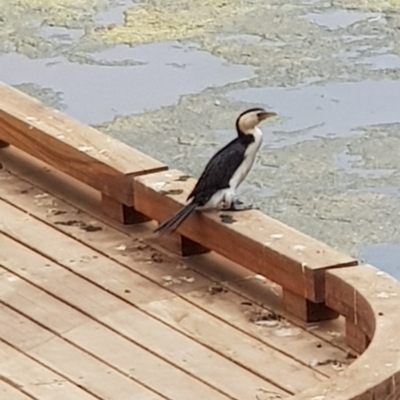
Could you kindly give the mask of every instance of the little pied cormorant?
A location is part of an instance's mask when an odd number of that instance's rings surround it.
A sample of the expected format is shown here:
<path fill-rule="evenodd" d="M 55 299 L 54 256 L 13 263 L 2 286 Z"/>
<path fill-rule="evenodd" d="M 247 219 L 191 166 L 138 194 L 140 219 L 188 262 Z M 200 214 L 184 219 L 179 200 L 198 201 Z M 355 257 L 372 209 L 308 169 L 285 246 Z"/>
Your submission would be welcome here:
<path fill-rule="evenodd" d="M 277 115 L 272 112 L 268 112 L 261 108 L 252 108 L 240 114 L 236 121 L 236 128 L 238 136 L 215 154 L 209 161 L 194 188 L 187 198 L 188 203 L 175 214 L 157 227 L 154 232 L 163 233 L 175 231 L 194 210 L 217 209 L 223 202 L 225 210 L 239 210 L 235 207 L 234 196 L 236 190 L 248 174 L 255 160 L 256 154 L 260 147 L 262 142 L 262 132 L 258 126 L 261 121 Z"/>

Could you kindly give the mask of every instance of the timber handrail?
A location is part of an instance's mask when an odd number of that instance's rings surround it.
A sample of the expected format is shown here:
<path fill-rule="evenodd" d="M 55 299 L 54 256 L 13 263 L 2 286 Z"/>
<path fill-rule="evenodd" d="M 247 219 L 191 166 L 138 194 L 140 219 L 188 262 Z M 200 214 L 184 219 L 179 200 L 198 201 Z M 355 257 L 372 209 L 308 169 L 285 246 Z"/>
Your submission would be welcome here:
<path fill-rule="evenodd" d="M 280 284 L 283 288 L 286 309 L 301 319 L 312 321 L 337 317 L 324 304 L 324 271 L 331 268 L 343 267 L 357 264 L 357 260 L 334 249 L 256 210 L 240 212 L 197 212 L 190 216 L 179 228 L 179 233 L 206 248 L 212 250 L 237 263 Z M 149 218 L 160 221 L 171 215 L 181 207 L 194 184 L 195 180 L 187 177 L 175 169 L 138 177 L 134 181 L 134 208 Z"/>
<path fill-rule="evenodd" d="M 188 255 L 208 250 L 212 250 L 239 264 L 280 284 L 283 289 L 283 301 L 285 309 L 306 322 L 332 318 L 340 314 L 346 318 L 346 342 L 362 356 L 336 377 L 292 398 L 298 400 L 389 400 L 400 399 L 400 341 L 396 338 L 400 327 L 399 303 L 400 283 L 372 266 L 361 265 L 354 259 L 257 211 L 196 213 L 183 223 L 175 236 L 180 252 Z M 102 195 L 103 213 L 121 222 L 140 222 L 146 218 L 160 221 L 168 217 L 185 203 L 186 197 L 196 181 L 177 170 L 169 170 L 161 163 L 93 129 L 81 124 L 13 89 L 0 84 L 0 147 L 11 145 L 100 191 Z"/>
<path fill-rule="evenodd" d="M 102 195 L 103 207 L 117 219 L 123 222 L 132 222 L 137 217 L 132 209 L 133 204 L 132 181 L 133 177 L 147 173 L 165 170 L 167 166 L 125 144 L 46 106 L 37 100 L 15 89 L 0 83 L 0 147 L 11 145 L 46 163 L 76 179 L 100 191 Z"/>

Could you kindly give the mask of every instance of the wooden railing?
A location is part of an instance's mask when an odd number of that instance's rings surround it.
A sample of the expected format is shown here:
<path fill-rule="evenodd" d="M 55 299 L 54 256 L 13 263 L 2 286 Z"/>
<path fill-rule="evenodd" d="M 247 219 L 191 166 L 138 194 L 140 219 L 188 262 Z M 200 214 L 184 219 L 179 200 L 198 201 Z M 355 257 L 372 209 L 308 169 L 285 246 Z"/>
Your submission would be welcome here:
<path fill-rule="evenodd" d="M 92 128 L 73 120 L 14 89 L 0 84 L 0 147 L 12 145 L 42 161 L 94 188 L 101 192 L 104 210 L 116 219 L 126 223 L 143 221 L 142 217 L 133 211 L 133 178 L 142 174 L 166 170 L 166 166 L 154 159 Z"/>
<path fill-rule="evenodd" d="M 368 265 L 361 265 L 347 268 L 330 270 L 326 272 L 326 304 L 346 317 L 346 332 L 348 343 L 362 352 L 368 346 L 367 350 L 349 367 L 337 377 L 293 397 L 294 400 L 398 400 L 400 396 L 400 345 L 398 337 L 400 324 L 399 306 L 400 292 L 400 284 L 392 278 L 373 267 Z"/>
<path fill-rule="evenodd" d="M 293 398 L 306 400 L 395 399 L 400 398 L 400 389 L 396 389 L 400 378 L 400 346 L 396 331 L 400 325 L 399 307 L 400 283 L 370 266 L 358 265 L 356 260 L 257 211 L 194 213 L 165 244 L 182 255 L 188 256 L 211 250 L 281 285 L 283 290 L 283 303 L 287 311 L 306 322 L 335 318 L 340 314 L 345 317 L 347 342 L 354 349 L 363 355 L 339 376 Z M 135 223 L 150 219 L 161 221 L 180 208 L 195 181 L 179 171 L 168 170 L 166 166 L 146 155 L 72 119 L 11 88 L 0 84 L 0 147 L 14 146 L 76 179 L 101 192 L 103 211 L 107 216 L 123 223 Z"/>

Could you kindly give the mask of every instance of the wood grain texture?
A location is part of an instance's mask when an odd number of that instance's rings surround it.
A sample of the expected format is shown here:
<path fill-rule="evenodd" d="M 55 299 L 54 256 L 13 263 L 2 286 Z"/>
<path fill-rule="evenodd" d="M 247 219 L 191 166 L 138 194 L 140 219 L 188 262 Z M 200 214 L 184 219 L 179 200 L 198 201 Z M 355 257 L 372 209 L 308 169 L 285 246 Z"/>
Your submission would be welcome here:
<path fill-rule="evenodd" d="M 31 399 L 40 400 L 99 400 L 98 397 L 93 396 L 77 385 L 74 384 L 64 377 L 47 368 L 11 346 L 3 342 L 0 342 L 0 369 L 2 378 L 14 387 L 18 388 Z M 1 396 L 1 400 L 12 400 L 12 397 Z M 0 386 L 0 395 L 2 390 Z"/>
<path fill-rule="evenodd" d="M 31 357 L 31 358 L 56 372 L 66 379 L 83 388 L 89 393 L 102 399 L 113 400 L 128 399 L 132 397 L 142 400 L 164 400 L 161 396 L 130 379 L 94 357 L 72 345 L 66 341 L 54 335 L 50 339 L 24 352 Z M 22 350 L 20 343 L 17 337 L 13 335 L 13 331 L 18 330 L 22 326 L 27 328 L 32 332 L 39 336 L 43 335 L 43 332 L 48 332 L 43 327 L 3 305 L 0 305 L 0 319 L 4 313 L 13 315 L 8 320 L 7 324 L 9 328 L 9 332 L 2 332 L 1 339 L 16 349 Z"/>
<path fill-rule="evenodd" d="M 127 268 L 147 278 L 167 291 L 183 298 L 200 309 L 221 320 L 264 343 L 297 360 L 306 366 L 316 359 L 322 363 L 314 368 L 327 376 L 337 375 L 338 371 L 322 361 L 327 359 L 336 360 L 345 366 L 352 360 L 347 360 L 345 351 L 329 344 L 333 336 L 326 335 L 328 340 L 322 340 L 314 335 L 319 333 L 321 329 L 313 330 L 313 335 L 306 331 L 294 337 L 278 338 L 275 332 L 281 328 L 290 328 L 295 332 L 300 330 L 285 319 L 277 322 L 276 328 L 267 328 L 260 326 L 254 318 L 255 315 L 279 313 L 281 309 L 268 294 L 269 286 L 262 284 L 257 290 L 254 286 L 255 280 L 246 279 L 248 273 L 243 269 L 239 269 L 246 275 L 236 275 L 232 264 L 218 258 L 219 262 L 210 262 L 216 255 L 184 259 L 168 256 L 137 239 L 138 227 L 118 226 L 125 232 L 117 231 L 99 220 L 96 225 L 102 228 L 101 232 L 87 232 L 78 226 L 68 225 L 69 221 L 76 220 L 78 209 L 50 195 L 44 204 L 35 201 L 36 196 L 43 194 L 43 191 L 14 176 L 10 179 L 5 179 L 9 174 L 5 171 L 0 171 L 1 184 L 0 189 L 0 197 L 18 206 L 30 215 L 35 217 L 67 235 L 81 242 L 107 257 L 118 262 Z M 93 217 L 84 212 L 79 212 L 79 220 L 84 227 L 93 224 Z M 216 285 L 216 280 L 221 281 L 226 289 L 215 295 L 209 290 Z M 236 288 L 245 289 L 245 297 L 237 295 L 230 283 Z M 258 291 L 263 296 L 258 304 L 253 297 Z M 198 269 L 192 270 L 193 262 L 199 262 Z M 259 303 L 267 304 L 262 310 Z M 337 330 L 336 326 L 326 330 Z M 56 209 L 52 204 L 57 201 Z M 152 292 L 154 297 L 161 297 Z M 336 345 L 339 338 L 335 337 Z M 95 264 L 92 268 L 99 268 Z M 171 280 L 166 282 L 166 277 Z M 340 342 L 345 341 L 340 337 Z"/>
<path fill-rule="evenodd" d="M 128 206 L 132 206 L 132 177 L 147 173 L 168 169 L 165 165 L 154 159 L 92 128 L 78 122 L 53 109 L 48 108 L 38 101 L 14 89 L 0 83 L 0 140 L 14 146 L 47 163 L 59 170 L 83 182 Z"/>
<path fill-rule="evenodd" d="M 348 320 L 354 324 L 371 340 L 375 333 L 377 321 L 381 319 L 373 311 L 373 303 L 377 303 L 375 297 L 369 295 L 368 290 L 376 296 L 381 295 L 375 291 L 375 286 L 380 275 L 375 274 L 380 271 L 375 271 L 374 279 L 372 280 L 371 271 L 365 266 L 359 268 L 351 267 L 343 278 L 339 271 L 333 270 L 326 278 L 326 301 L 329 306 L 336 310 Z M 355 271 L 365 275 L 367 274 L 366 279 L 361 275 L 357 277 L 357 283 L 355 277 Z"/>
<path fill-rule="evenodd" d="M 135 274 L 48 226 L 25 215 L 0 201 L 0 211 L 8 216 L 4 221 L 4 227 L 0 225 L 0 231 L 31 246 L 51 260 L 61 264 L 64 268 L 49 263 L 59 280 L 62 276 L 67 285 L 84 285 L 84 281 L 67 273 L 66 268 L 99 286 L 106 286 L 107 291 L 116 295 L 112 302 L 122 303 L 123 299 L 134 307 L 128 320 L 142 320 L 144 325 L 150 324 L 165 337 L 170 336 L 175 343 L 183 343 L 184 335 L 193 340 L 186 339 L 187 345 L 197 349 L 197 356 L 212 357 L 214 351 L 214 363 L 231 364 L 230 369 L 236 364 L 243 376 L 246 372 L 262 385 L 262 378 L 289 393 L 297 392 L 308 386 L 318 384 L 325 377 L 287 356 L 267 346 L 261 346 L 259 342 L 199 309 L 168 291 Z M 0 257 L 0 262 L 9 268 L 16 265 L 10 260 L 20 246 L 14 245 L 0 235 L 2 247 L 7 248 Z M 145 346 L 160 355 L 165 352 L 160 345 L 154 342 Z M 110 296 L 104 293 L 98 301 L 102 304 L 106 304 L 105 299 Z M 29 231 L 22 228 L 27 222 L 30 226 Z M 90 289 L 86 290 L 82 290 L 88 298 Z M 227 343 L 235 344 L 233 351 Z M 21 249 L 20 258 L 27 252 Z M 34 262 L 35 258 L 33 253 L 29 258 Z M 45 267 L 42 273 L 48 276 Z M 210 350 L 201 350 L 202 346 Z M 146 315 L 138 310 L 146 311 Z M 124 293 L 129 287 L 129 293 Z M 269 364 L 273 359 L 273 365 Z M 152 322 L 150 316 L 154 318 Z"/>
<path fill-rule="evenodd" d="M 314 322 L 333 319 L 338 317 L 339 314 L 335 311 L 326 306 L 325 303 L 315 303 L 303 297 L 297 295 L 289 291 L 284 289 L 282 293 L 283 300 L 283 304 L 286 311 L 289 312 L 297 318 L 303 321 L 308 322 Z"/>
<path fill-rule="evenodd" d="M 369 265 L 361 265 L 347 268 L 329 270 L 326 274 L 326 301 L 329 306 L 344 315 L 371 341 L 365 353 L 340 375 L 317 387 L 306 391 L 293 397 L 293 400 L 308 400 L 312 399 L 331 400 L 369 400 L 373 399 L 386 400 L 396 400 L 400 398 L 400 343 L 398 336 L 400 321 L 399 309 L 400 285 L 395 279 Z"/>
<path fill-rule="evenodd" d="M 346 342 L 348 345 L 350 347 L 359 354 L 362 354 L 367 348 L 369 344 L 369 341 L 367 337 L 364 332 L 362 332 L 358 326 L 354 324 L 350 319 L 346 319 L 346 324 L 345 328 L 346 336 Z"/>
<path fill-rule="evenodd" d="M 184 400 L 195 397 L 196 393 L 203 393 L 209 400 L 228 400 L 230 399 L 181 370 L 173 367 L 168 363 L 148 351 L 117 334 L 117 333 L 95 321 L 50 295 L 28 283 L 20 279 L 15 275 L 6 271 L 0 267 L 0 283 L 12 282 L 13 292 L 3 298 L 3 302 L 21 314 L 37 322 L 42 326 L 65 339 L 71 344 L 104 361 L 118 371 L 144 385 L 152 388 L 163 396 L 177 400 Z M 65 315 L 65 319 L 79 320 L 83 322 L 67 330 L 57 322 Z M 40 299 L 40 304 L 28 302 L 31 298 Z M 179 392 L 175 386 L 171 382 L 179 382 Z"/>
<path fill-rule="evenodd" d="M 129 374 L 130 359 L 125 354 L 141 347 L 137 356 L 141 366 L 148 362 L 147 352 L 199 380 L 217 394 L 239 400 L 262 398 L 270 395 L 282 397 L 294 392 L 293 400 L 400 400 L 400 358 L 398 301 L 400 294 L 400 284 L 389 276 L 368 265 L 357 265 L 356 261 L 258 212 L 194 214 L 181 227 L 180 234 L 215 251 L 255 272 L 269 277 L 284 287 L 284 301 L 300 315 L 310 316 L 309 301 L 345 315 L 347 341 L 360 351 L 367 350 L 350 367 L 328 380 L 317 372 L 309 376 L 306 366 L 261 344 L 262 340 L 220 317 L 212 317 L 212 313 L 194 305 L 203 303 L 188 302 L 188 292 L 163 290 L 107 253 L 98 241 L 99 251 L 66 237 L 60 238 L 61 231 L 0 200 L 2 219 L 0 223 L 0 361 L 0 388 L 14 396 L 41 398 L 40 392 L 17 391 L 24 385 L 47 387 L 47 382 L 30 381 L 31 376 L 54 374 L 69 385 L 70 397 L 87 400 L 132 398 L 147 400 L 165 399 L 174 393 L 159 393 L 143 381 L 139 382 Z M 179 171 L 169 171 L 142 177 L 128 172 L 130 204 L 148 217 L 160 220 L 168 217 L 181 206 L 194 180 L 180 179 Z M 35 131 L 33 145 L 36 154 L 41 154 L 40 124 L 51 131 L 43 141 L 53 144 L 52 140 L 65 139 L 54 124 L 60 114 L 55 111 L 48 121 L 29 114 L 20 130 Z M 18 131 L 4 115 L 4 106 L 0 100 L 0 136 L 6 144 L 9 138 L 3 138 L 5 130 Z M 17 280 L 23 281 L 23 292 L 32 296 L 32 303 L 20 296 Z M 69 399 L 62 390 L 46 398 Z M 63 320 L 57 310 L 57 302 L 62 303 L 67 321 Z M 86 142 L 80 152 L 87 156 L 92 150 Z M 114 352 L 106 347 L 111 343 L 123 353 Z M 63 144 L 57 151 L 64 155 L 64 145 L 74 146 L 61 140 Z M 47 307 L 40 307 L 47 296 L 52 298 Z M 101 229 L 90 232 L 101 238 Z M 226 347 L 227 343 L 236 343 L 234 350 Z M 107 152 L 97 149 L 103 157 Z M 13 112 L 19 108 L 14 103 Z"/>
<path fill-rule="evenodd" d="M 252 400 L 259 387 L 284 395 L 288 393 L 251 371 L 224 357 L 209 346 L 205 346 L 157 319 L 143 312 L 115 295 L 109 293 L 109 282 L 119 285 L 118 293 L 123 293 L 125 288 L 129 287 L 131 292 L 123 294 L 127 300 L 133 296 L 134 285 L 130 286 L 128 282 L 118 282 L 105 271 L 97 270 L 98 281 L 92 283 L 24 247 L 18 243 L 0 234 L 0 247 L 6 249 L 7 253 L 0 253 L 0 264 L 8 271 L 36 286 L 81 312 L 90 315 L 92 319 L 98 322 L 171 364 L 175 368 L 181 369 L 219 391 L 236 400 Z M 49 342 L 48 331 L 38 331 L 28 324 L 23 323 L 32 338 L 27 349 L 36 349 Z M 3 337 L 11 338 L 11 332 L 16 328 L 8 324 Z M 27 263 L 19 263 L 22 257 L 29 261 L 29 268 L 26 268 Z M 224 338 L 223 346 L 228 352 L 227 343 L 232 343 Z M 6 317 L 13 321 L 16 317 L 12 312 Z M 82 265 L 76 264 L 76 271 L 81 270 Z M 299 368 L 299 373 L 306 373 L 305 369 Z M 294 383 L 305 385 L 300 379 Z M 215 330 L 210 329 L 209 334 L 215 334 Z M 263 365 L 255 365 L 256 368 L 262 369 Z M 317 379 L 308 373 L 309 379 Z M 82 268 L 88 272 L 93 268 Z M 149 299 L 154 294 L 150 290 Z M 184 315 L 190 315 L 186 310 Z M 261 358 L 266 353 L 260 353 Z M 238 377 L 232 381 L 232 376 Z M 206 330 L 207 324 L 203 324 Z M 198 339 L 202 338 L 197 334 Z"/>
<path fill-rule="evenodd" d="M 324 271 L 330 268 L 347 266 L 358 264 L 355 259 L 339 252 L 326 245 L 291 228 L 257 211 L 247 211 L 230 213 L 226 212 L 196 212 L 185 221 L 179 229 L 179 233 L 202 245 L 255 272 L 263 275 L 294 293 L 316 302 L 324 302 Z M 175 170 L 171 170 L 136 178 L 134 184 L 134 208 L 151 218 L 161 221 L 169 217 L 182 206 L 195 181 L 191 179 L 186 181 L 179 180 L 183 173 Z"/>
<path fill-rule="evenodd" d="M 36 400 L 32 397 L 27 395 L 22 392 L 17 388 L 10 384 L 5 382 L 1 376 L 0 381 L 0 397 L 1 399 L 12 400 Z"/>

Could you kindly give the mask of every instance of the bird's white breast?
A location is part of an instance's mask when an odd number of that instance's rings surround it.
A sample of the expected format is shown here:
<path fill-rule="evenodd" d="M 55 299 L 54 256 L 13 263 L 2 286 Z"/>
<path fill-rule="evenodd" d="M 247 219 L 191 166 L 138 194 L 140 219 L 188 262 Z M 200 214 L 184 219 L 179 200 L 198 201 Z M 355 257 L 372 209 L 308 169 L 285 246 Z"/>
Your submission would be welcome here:
<path fill-rule="evenodd" d="M 237 188 L 247 176 L 254 163 L 256 155 L 262 143 L 262 132 L 257 126 L 252 133 L 255 139 L 247 148 L 245 152 L 244 159 L 242 163 L 233 175 L 229 183 L 231 189 L 236 190 Z"/>

